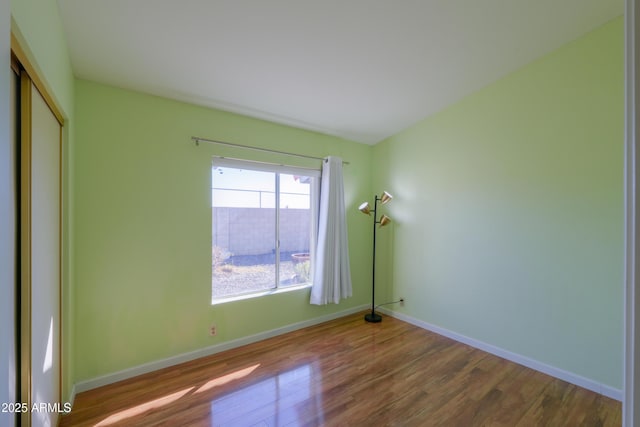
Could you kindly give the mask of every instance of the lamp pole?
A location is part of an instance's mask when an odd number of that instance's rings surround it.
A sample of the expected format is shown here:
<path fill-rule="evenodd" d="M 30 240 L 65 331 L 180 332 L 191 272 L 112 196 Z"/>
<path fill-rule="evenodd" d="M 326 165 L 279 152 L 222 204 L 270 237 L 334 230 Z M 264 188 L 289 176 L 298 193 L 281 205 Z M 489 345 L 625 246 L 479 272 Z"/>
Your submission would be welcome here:
<path fill-rule="evenodd" d="M 382 318 L 381 316 L 375 313 L 375 281 L 376 239 L 376 226 L 379 222 L 377 218 L 377 203 L 382 199 L 375 195 L 374 207 L 373 212 L 374 219 L 373 226 L 373 251 L 372 274 L 372 294 L 371 313 L 365 314 L 365 321 L 375 323 L 381 322 Z"/>

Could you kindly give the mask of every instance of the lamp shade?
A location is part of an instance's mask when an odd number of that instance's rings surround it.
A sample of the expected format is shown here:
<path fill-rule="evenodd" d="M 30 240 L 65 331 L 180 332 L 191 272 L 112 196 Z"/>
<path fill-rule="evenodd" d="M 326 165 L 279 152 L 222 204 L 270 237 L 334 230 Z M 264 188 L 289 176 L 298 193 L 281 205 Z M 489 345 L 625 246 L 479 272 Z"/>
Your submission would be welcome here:
<path fill-rule="evenodd" d="M 391 218 L 385 215 L 382 215 L 381 219 L 380 217 L 380 223 L 379 221 L 380 227 L 382 227 L 390 223 L 391 222 Z"/>
<path fill-rule="evenodd" d="M 389 193 L 387 191 L 383 191 L 383 193 L 380 199 L 381 203 L 384 204 L 385 204 L 392 200 L 393 196 Z"/>
<path fill-rule="evenodd" d="M 368 202 L 365 202 L 361 204 L 358 209 L 365 214 L 370 215 L 370 206 Z"/>

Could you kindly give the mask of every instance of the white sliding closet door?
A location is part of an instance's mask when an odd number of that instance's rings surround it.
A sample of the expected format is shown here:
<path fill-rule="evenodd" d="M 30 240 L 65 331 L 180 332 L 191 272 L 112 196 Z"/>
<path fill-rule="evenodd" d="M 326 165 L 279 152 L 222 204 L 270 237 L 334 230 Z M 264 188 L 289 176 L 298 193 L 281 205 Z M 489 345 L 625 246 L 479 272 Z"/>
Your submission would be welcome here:
<path fill-rule="evenodd" d="M 23 234 L 22 244 L 29 247 L 23 248 L 22 267 L 22 336 L 29 335 L 28 342 L 23 342 L 21 358 L 23 364 L 28 363 L 28 372 L 23 365 L 22 395 L 28 392 L 28 401 L 35 410 L 21 423 L 36 426 L 56 426 L 58 421 L 58 406 L 61 401 L 60 345 L 61 331 L 61 163 L 61 125 L 31 81 L 26 83 L 23 76 L 22 93 L 22 102 L 28 104 L 22 106 L 22 171 L 21 198 L 28 198 L 23 204 L 21 213 Z"/>

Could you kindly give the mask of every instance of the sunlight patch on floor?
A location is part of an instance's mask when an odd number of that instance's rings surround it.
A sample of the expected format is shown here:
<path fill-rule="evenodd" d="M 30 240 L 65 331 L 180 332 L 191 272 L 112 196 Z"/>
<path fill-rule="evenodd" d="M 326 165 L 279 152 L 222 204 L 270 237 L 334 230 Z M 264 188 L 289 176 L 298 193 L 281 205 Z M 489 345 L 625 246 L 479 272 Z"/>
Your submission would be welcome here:
<path fill-rule="evenodd" d="M 173 403 L 194 389 L 194 387 L 189 387 L 189 388 L 176 392 L 130 408 L 124 410 L 111 415 L 94 426 L 98 427 L 111 425 L 136 416 L 157 408 Z"/>
<path fill-rule="evenodd" d="M 206 383 L 197 390 L 196 389 L 195 394 L 209 390 L 215 387 L 223 385 L 235 380 L 243 378 L 249 375 L 261 365 L 259 363 L 254 365 L 231 373 L 211 380 Z"/>

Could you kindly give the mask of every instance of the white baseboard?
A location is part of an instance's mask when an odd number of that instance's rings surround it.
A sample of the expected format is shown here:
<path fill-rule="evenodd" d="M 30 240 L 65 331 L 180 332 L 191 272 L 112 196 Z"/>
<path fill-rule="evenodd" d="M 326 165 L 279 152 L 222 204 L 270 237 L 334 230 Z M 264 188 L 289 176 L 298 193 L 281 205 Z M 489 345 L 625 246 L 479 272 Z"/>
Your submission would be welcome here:
<path fill-rule="evenodd" d="M 76 385 L 74 384 L 71 389 L 67 402 L 70 403 L 70 404 L 72 408 L 75 400 L 76 392 Z"/>
<path fill-rule="evenodd" d="M 75 398 L 75 394 L 144 374 L 168 367 L 242 346 L 307 327 L 332 320 L 365 310 L 370 306 L 366 304 L 335 313 L 300 322 L 288 325 L 268 331 L 218 344 L 194 351 L 147 363 L 106 375 L 76 383 L 72 389 L 72 398 Z"/>
<path fill-rule="evenodd" d="M 465 344 L 543 373 L 592 391 L 616 400 L 622 401 L 623 397 L 623 391 L 567 371 L 503 349 L 426 322 L 404 314 L 380 307 L 378 311 L 398 319 Z"/>

